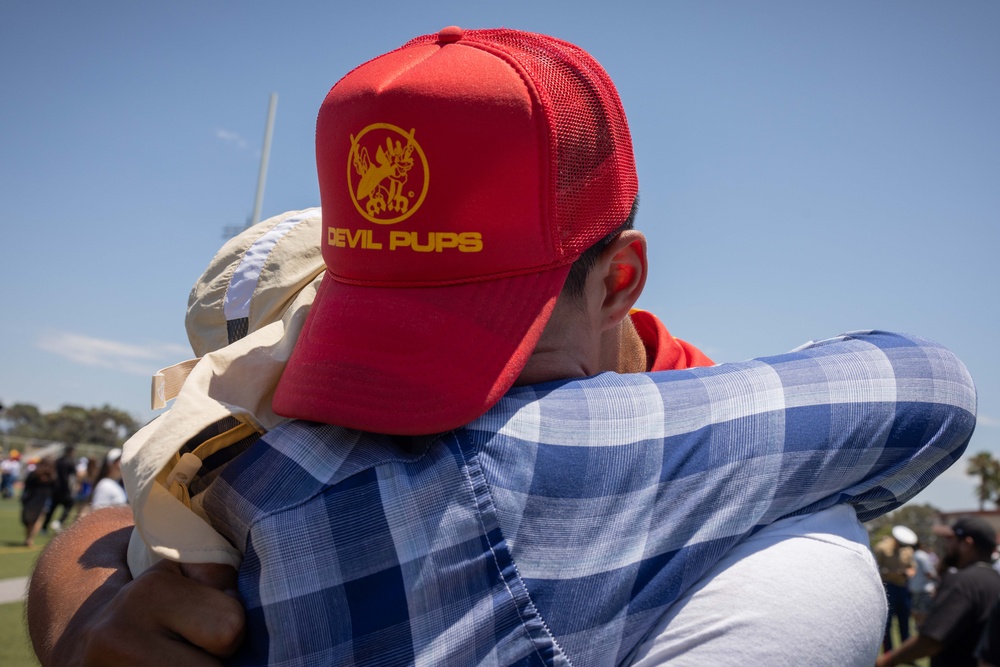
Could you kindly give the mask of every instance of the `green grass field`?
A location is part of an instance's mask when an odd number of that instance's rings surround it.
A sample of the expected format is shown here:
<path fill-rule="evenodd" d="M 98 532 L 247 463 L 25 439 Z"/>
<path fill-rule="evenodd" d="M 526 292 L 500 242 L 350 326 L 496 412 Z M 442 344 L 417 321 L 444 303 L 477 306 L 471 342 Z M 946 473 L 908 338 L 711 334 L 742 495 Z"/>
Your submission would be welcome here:
<path fill-rule="evenodd" d="M 0 579 L 24 576 L 28 573 L 42 547 L 47 543 L 48 537 L 36 537 L 34 547 L 28 548 L 23 546 L 25 536 L 24 529 L 20 521 L 20 502 L 15 499 L 0 500 Z"/>
<path fill-rule="evenodd" d="M 28 575 L 41 549 L 48 541 L 47 537 L 37 537 L 34 546 L 30 548 L 24 547 L 24 529 L 20 522 L 20 502 L 15 499 L 0 500 L 0 579 L 23 577 Z M 39 667 L 28 642 L 24 621 L 24 602 L 14 602 L 0 605 L 0 665 L 7 667 Z"/>
<path fill-rule="evenodd" d="M 19 602 L 0 605 L 0 665 L 7 667 L 38 667 L 38 663 L 29 645 L 24 625 L 24 604 Z"/>

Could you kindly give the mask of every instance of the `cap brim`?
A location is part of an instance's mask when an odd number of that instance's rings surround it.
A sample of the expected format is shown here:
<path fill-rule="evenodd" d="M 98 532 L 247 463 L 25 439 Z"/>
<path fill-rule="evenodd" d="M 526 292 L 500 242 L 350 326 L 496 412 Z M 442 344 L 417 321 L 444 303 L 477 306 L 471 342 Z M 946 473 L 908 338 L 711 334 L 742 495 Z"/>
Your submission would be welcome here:
<path fill-rule="evenodd" d="M 530 357 L 549 318 L 570 268 L 569 264 L 552 270 L 486 281 L 434 287 L 376 287 L 345 284 L 327 273 L 322 280 L 315 302 L 275 393 L 273 408 L 280 415 L 387 434 L 420 435 L 447 431 L 471 422 L 491 408 L 514 383 Z"/>
<path fill-rule="evenodd" d="M 954 537 L 955 535 L 953 528 L 951 526 L 943 524 L 936 524 L 932 526 L 932 531 L 934 535 L 945 537 Z"/>

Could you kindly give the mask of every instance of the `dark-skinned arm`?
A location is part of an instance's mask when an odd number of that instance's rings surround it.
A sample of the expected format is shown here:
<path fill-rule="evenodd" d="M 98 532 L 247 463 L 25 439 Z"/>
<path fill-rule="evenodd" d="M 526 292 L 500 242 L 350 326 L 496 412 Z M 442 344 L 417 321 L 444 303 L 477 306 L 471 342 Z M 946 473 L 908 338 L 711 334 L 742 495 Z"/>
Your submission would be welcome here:
<path fill-rule="evenodd" d="M 244 612 L 235 595 L 236 577 L 234 569 L 219 565 L 192 565 L 163 561 L 132 580 L 125 558 L 133 523 L 130 509 L 123 507 L 98 510 L 78 521 L 52 541 L 39 558 L 29 585 L 27 607 L 28 627 L 34 649 L 43 667 L 87 667 L 124 664 L 151 667 L 185 665 L 205 667 L 222 665 L 221 659 L 234 653 L 243 638 Z"/>
<path fill-rule="evenodd" d="M 919 634 L 909 638 L 894 650 L 880 656 L 876 659 L 876 667 L 892 667 L 896 665 L 913 663 L 916 659 L 936 656 L 944 647 L 936 640 Z"/>

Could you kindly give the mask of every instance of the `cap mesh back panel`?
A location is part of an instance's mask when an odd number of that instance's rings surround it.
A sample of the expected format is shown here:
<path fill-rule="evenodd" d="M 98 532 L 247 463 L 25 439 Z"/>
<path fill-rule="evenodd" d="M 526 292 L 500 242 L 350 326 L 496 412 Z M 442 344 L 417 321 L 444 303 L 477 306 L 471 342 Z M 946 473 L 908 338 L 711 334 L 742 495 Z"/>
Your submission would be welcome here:
<path fill-rule="evenodd" d="M 547 36 L 511 30 L 466 30 L 460 44 L 480 44 L 488 50 L 503 53 L 520 67 L 533 82 L 549 120 L 553 177 L 556 187 L 554 198 L 554 240 L 566 258 L 574 258 L 625 222 L 638 190 L 631 139 L 623 109 L 611 79 L 595 59 L 577 46 Z M 410 43 L 436 42 L 437 35 L 427 35 Z"/>

